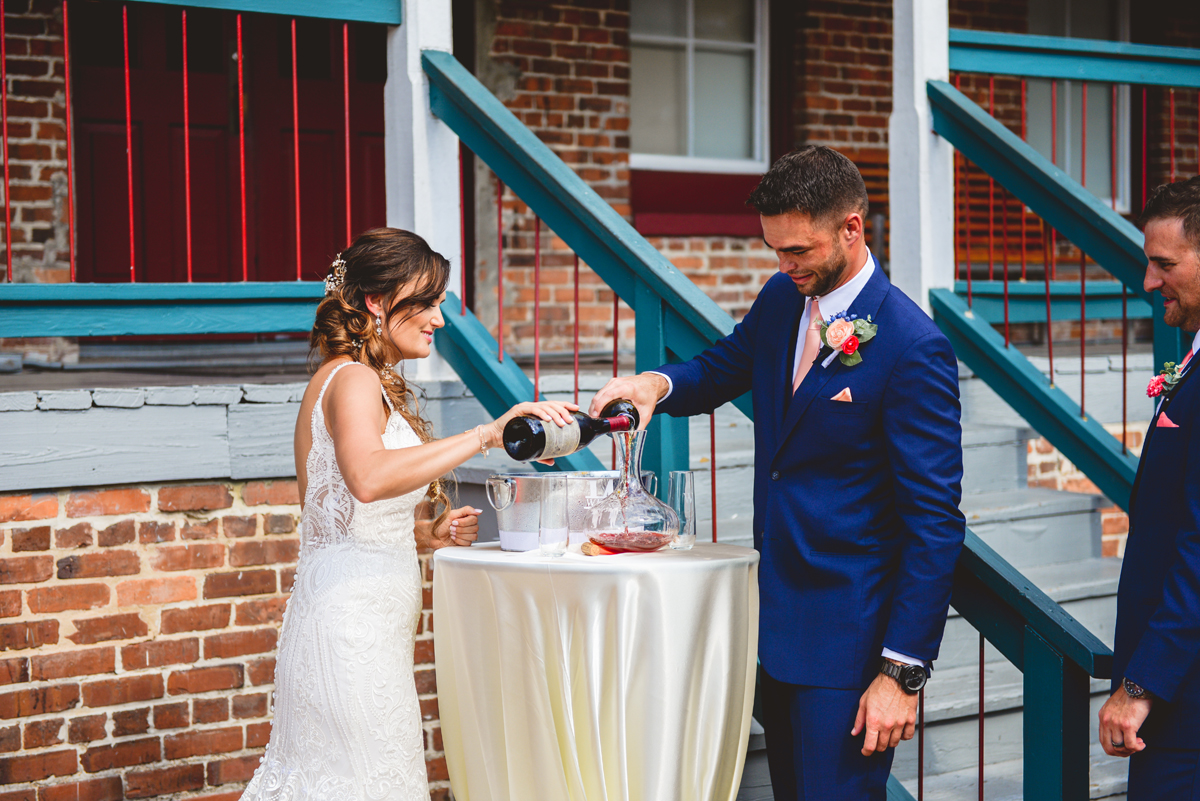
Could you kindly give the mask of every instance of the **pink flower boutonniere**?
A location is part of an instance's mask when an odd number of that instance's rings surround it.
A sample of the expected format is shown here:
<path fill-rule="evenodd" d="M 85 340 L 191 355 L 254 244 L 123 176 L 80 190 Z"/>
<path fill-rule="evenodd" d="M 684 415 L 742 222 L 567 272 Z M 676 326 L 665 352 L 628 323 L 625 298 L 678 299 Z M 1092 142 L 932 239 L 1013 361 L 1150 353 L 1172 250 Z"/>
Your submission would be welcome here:
<path fill-rule="evenodd" d="M 872 322 L 870 316 L 863 320 L 854 315 L 847 315 L 843 312 L 833 316 L 821 326 L 821 341 L 834 351 L 823 363 L 823 367 L 828 367 L 836 355 L 844 366 L 853 366 L 864 360 L 858 351 L 861 345 L 875 337 L 878 326 Z"/>
<path fill-rule="evenodd" d="M 1147 396 L 1153 398 L 1168 393 L 1177 385 L 1182 376 L 1184 365 L 1171 362 L 1166 362 L 1160 374 L 1153 377 L 1147 387 Z"/>

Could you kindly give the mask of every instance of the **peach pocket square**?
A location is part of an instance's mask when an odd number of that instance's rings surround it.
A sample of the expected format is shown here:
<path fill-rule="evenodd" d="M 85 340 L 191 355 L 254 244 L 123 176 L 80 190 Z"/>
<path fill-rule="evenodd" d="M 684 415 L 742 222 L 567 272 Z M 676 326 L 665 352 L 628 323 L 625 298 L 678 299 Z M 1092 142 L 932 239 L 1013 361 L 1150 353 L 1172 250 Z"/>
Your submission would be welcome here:
<path fill-rule="evenodd" d="M 1157 427 L 1168 428 L 1178 428 L 1179 426 L 1169 419 L 1165 411 L 1160 413 L 1157 419 L 1156 424 Z"/>
<path fill-rule="evenodd" d="M 832 401 L 852 402 L 853 400 L 850 389 L 847 387 L 831 398 Z"/>

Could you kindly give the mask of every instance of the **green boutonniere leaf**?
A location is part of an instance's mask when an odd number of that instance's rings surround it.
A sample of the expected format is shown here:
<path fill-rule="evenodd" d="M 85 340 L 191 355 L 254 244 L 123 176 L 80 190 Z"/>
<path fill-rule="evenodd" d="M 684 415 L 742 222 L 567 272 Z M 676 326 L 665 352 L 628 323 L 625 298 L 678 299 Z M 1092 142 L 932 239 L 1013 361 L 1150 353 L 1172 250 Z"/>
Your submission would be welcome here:
<path fill-rule="evenodd" d="M 876 335 L 878 326 L 866 320 L 858 319 L 854 321 L 855 334 L 859 340 L 860 344 L 868 341 Z"/>
<path fill-rule="evenodd" d="M 839 359 L 842 364 L 849 367 L 861 363 L 863 359 L 860 353 L 856 350 L 853 354 L 848 354 L 842 353 L 839 355 Z"/>

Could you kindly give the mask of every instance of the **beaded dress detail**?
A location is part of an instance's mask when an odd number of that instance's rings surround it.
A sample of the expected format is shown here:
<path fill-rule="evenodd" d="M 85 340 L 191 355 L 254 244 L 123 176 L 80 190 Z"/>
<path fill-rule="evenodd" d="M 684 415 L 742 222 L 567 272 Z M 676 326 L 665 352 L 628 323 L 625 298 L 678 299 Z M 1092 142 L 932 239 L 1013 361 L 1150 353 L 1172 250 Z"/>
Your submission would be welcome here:
<path fill-rule="evenodd" d="M 322 388 L 312 415 L 312 446 L 306 462 L 308 482 L 301 522 L 301 546 L 294 585 L 283 620 L 275 675 L 274 718 L 266 753 L 241 799 L 246 801 L 429 801 L 420 711 L 413 674 L 414 641 L 422 606 L 422 585 L 414 535 L 415 509 L 426 493 L 423 489 L 400 497 L 369 503 L 359 502 L 348 490 L 337 463 L 322 410 L 322 398 L 331 380 L 347 363 L 334 368 Z M 419 445 L 421 440 L 383 393 L 391 412 L 381 439 L 388 450 Z"/>

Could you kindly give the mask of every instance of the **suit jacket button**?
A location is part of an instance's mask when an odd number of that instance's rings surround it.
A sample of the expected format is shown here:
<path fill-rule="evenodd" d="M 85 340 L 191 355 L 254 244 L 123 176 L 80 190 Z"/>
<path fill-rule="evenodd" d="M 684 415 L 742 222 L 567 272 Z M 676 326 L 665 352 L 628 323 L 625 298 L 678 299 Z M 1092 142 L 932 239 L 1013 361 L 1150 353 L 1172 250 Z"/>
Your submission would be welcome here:
<path fill-rule="evenodd" d="M 771 479 L 774 480 L 778 480 L 781 474 L 777 471 L 773 471 L 771 474 Z"/>

